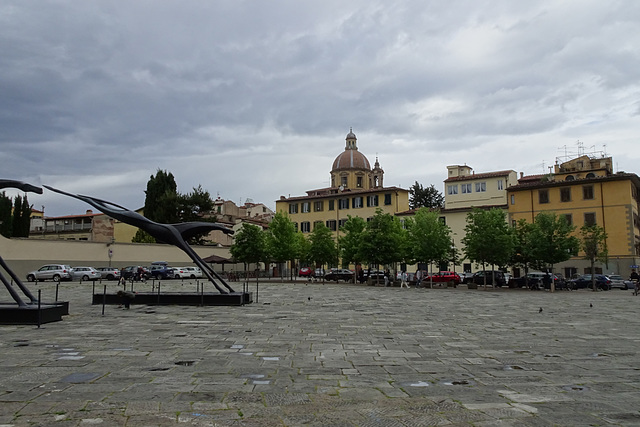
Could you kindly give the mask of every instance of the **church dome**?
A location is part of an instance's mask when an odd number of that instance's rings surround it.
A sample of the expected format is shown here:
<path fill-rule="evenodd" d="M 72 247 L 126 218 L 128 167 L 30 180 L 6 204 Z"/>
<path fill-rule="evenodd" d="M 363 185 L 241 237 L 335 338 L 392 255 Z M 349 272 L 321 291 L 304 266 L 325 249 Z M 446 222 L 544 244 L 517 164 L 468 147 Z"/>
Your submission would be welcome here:
<path fill-rule="evenodd" d="M 359 152 L 356 143 L 357 139 L 351 128 L 346 137 L 346 142 L 345 151 L 336 157 L 333 163 L 332 172 L 340 170 L 360 169 L 361 170 L 371 170 L 371 166 L 366 156 Z"/>
<path fill-rule="evenodd" d="M 344 152 L 337 156 L 333 163 L 332 171 L 355 169 L 360 169 L 371 170 L 370 164 L 366 156 L 361 153 L 355 149 L 348 149 L 344 151 Z"/>

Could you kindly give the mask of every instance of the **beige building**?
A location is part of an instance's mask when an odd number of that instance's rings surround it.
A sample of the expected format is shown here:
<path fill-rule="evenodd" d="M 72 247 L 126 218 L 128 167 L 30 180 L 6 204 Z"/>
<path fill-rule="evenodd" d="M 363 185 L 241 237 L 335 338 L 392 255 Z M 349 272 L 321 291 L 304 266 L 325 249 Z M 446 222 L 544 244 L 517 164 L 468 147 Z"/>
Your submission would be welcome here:
<path fill-rule="evenodd" d="M 276 211 L 286 213 L 299 230 L 304 234 L 311 233 L 316 223 L 322 223 L 334 232 L 337 238 L 340 233 L 339 228 L 346 222 L 349 216 L 360 217 L 366 220 L 373 217 L 378 209 L 391 215 L 408 210 L 409 206 L 409 191 L 398 187 L 383 187 L 384 173 L 377 158 L 372 168 L 368 158 L 358 150 L 356 136 L 351 130 L 346 137 L 346 143 L 344 151 L 338 155 L 334 161 L 330 172 L 331 187 L 309 190 L 305 196 L 289 197 L 281 196 L 280 200 L 276 200 Z"/>
<path fill-rule="evenodd" d="M 460 252 L 461 257 L 464 258 L 463 252 L 464 246 L 461 240 L 465 237 L 466 217 L 475 208 L 487 209 L 496 208 L 502 209 L 506 212 L 508 208 L 507 201 L 507 188 L 517 184 L 517 173 L 512 170 L 508 170 L 476 174 L 471 167 L 464 165 L 447 166 L 448 176 L 444 182 L 445 188 L 445 208 L 440 212 L 447 225 L 451 228 L 454 245 Z M 462 259 L 460 263 L 464 272 L 472 272 L 477 270 L 469 260 Z"/>

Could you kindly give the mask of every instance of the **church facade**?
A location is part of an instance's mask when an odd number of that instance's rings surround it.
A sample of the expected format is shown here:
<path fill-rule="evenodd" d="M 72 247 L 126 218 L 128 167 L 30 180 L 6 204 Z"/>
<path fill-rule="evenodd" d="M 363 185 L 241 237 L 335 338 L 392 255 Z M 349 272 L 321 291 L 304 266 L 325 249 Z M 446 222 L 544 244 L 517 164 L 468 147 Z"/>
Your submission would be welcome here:
<path fill-rule="evenodd" d="M 358 150 L 356 136 L 351 130 L 347 135 L 344 151 L 337 156 L 332 165 L 330 187 L 310 190 L 304 196 L 290 197 L 282 197 L 276 201 L 276 211 L 285 213 L 303 234 L 309 234 L 317 224 L 322 223 L 335 233 L 336 238 L 340 236 L 340 227 L 347 221 L 348 216 L 359 217 L 367 220 L 373 217 L 378 209 L 392 215 L 409 210 L 409 191 L 395 186 L 384 187 L 384 172 L 377 159 L 372 167 L 367 157 Z"/>

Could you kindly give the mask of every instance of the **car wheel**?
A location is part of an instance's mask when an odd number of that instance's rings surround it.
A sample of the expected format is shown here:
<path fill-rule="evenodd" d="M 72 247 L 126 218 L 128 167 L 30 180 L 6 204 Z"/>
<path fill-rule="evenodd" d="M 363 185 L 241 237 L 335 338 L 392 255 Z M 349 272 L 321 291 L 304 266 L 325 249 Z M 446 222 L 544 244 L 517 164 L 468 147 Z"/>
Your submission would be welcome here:
<path fill-rule="evenodd" d="M 190 277 L 191 279 L 195 279 L 196 278 L 194 274 L 193 273 Z"/>
<path fill-rule="evenodd" d="M 83 277 L 82 275 L 82 279 L 83 281 L 87 281 L 89 280 L 89 276 L 88 275 L 84 275 Z"/>
<path fill-rule="evenodd" d="M 30 282 L 35 282 L 35 276 L 31 274 L 27 276 L 27 280 Z"/>
<path fill-rule="evenodd" d="M 52 277 L 53 281 L 58 282 L 60 282 L 61 278 L 61 276 L 57 274 Z"/>
<path fill-rule="evenodd" d="M 108 274 L 106 278 L 108 280 L 114 280 L 115 278 L 115 276 L 111 274 Z"/>
<path fill-rule="evenodd" d="M 176 279 L 180 279 L 180 275 L 178 274 L 177 274 L 173 277 Z"/>

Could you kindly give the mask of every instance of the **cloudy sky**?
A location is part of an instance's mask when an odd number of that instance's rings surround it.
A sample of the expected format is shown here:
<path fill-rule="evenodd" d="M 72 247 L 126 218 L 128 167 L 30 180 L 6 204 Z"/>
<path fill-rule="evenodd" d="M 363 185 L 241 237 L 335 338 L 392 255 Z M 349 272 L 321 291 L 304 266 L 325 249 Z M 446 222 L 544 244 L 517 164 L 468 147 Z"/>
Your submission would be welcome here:
<path fill-rule="evenodd" d="M 344 150 L 345 136 L 352 126 L 360 149 L 373 164 L 377 155 L 385 174 L 385 184 L 409 188 L 415 181 L 442 190 L 448 164 L 469 164 L 477 173 L 509 169 L 528 174 L 542 173 L 557 160 L 580 153 L 613 155 L 616 170 L 640 173 L 640 2 L 633 0 L 559 0 L 518 2 L 510 0 L 322 1 L 203 1 L 52 1 L 8 0 L 0 3 L 0 151 L 3 178 L 53 186 L 69 192 L 99 197 L 133 209 L 143 206 L 147 180 L 160 169 L 173 173 L 181 193 L 200 185 L 215 196 L 243 203 L 248 199 L 274 207 L 279 195 L 304 195 L 306 190 L 328 186 L 332 161 Z M 29 202 L 49 216 L 84 213 L 87 204 L 45 190 L 43 195 L 29 194 Z"/>

